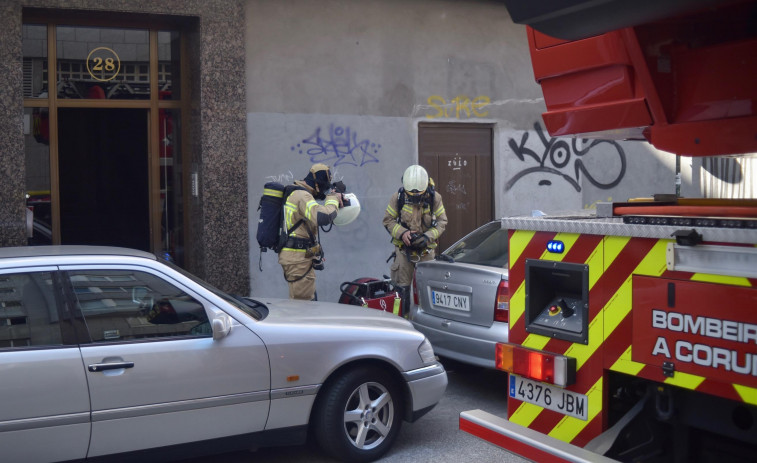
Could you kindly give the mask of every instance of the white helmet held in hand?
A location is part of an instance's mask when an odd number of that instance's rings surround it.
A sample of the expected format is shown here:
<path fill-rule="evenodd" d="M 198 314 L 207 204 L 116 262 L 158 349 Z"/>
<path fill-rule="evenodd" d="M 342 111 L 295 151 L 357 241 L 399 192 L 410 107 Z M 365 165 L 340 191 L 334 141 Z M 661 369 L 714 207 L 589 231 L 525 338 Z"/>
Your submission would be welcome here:
<path fill-rule="evenodd" d="M 402 178 L 403 187 L 406 192 L 412 195 L 416 195 L 425 192 L 428 187 L 429 179 L 427 171 L 421 165 L 410 165 L 405 171 Z"/>
<path fill-rule="evenodd" d="M 354 193 L 343 193 L 344 206 L 337 211 L 337 215 L 334 219 L 333 223 L 338 226 L 346 225 L 354 221 L 358 216 L 361 210 L 361 206 L 357 197 Z"/>

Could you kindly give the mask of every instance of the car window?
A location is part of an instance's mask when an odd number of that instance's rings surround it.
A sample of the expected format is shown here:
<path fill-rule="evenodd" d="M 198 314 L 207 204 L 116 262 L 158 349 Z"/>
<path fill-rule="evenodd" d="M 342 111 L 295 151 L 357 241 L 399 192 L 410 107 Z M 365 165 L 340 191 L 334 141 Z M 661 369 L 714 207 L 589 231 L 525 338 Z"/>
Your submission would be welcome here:
<path fill-rule="evenodd" d="M 259 301 L 244 297 L 226 293 L 216 288 L 207 282 L 181 268 L 170 262 L 166 261 L 162 263 L 170 267 L 224 300 L 228 303 L 256 320 L 262 320 L 268 316 L 269 308 Z"/>
<path fill-rule="evenodd" d="M 52 276 L 51 272 L 31 272 L 27 273 L 4 274 L 0 275 L 0 348 L 13 348 L 33 346 L 51 346 L 64 344 Z"/>
<path fill-rule="evenodd" d="M 212 336 L 207 314 L 202 304 L 172 284 L 150 273 L 130 270 L 83 270 L 68 272 L 71 288 L 77 303 L 77 308 L 84 320 L 92 342 L 116 342 L 159 337 L 196 336 Z"/>
<path fill-rule="evenodd" d="M 502 228 L 500 222 L 496 221 L 487 224 L 477 229 L 449 248 L 443 254 L 452 258 L 457 262 L 476 264 L 497 267 L 506 267 L 508 263 L 508 234 L 507 230 Z"/>

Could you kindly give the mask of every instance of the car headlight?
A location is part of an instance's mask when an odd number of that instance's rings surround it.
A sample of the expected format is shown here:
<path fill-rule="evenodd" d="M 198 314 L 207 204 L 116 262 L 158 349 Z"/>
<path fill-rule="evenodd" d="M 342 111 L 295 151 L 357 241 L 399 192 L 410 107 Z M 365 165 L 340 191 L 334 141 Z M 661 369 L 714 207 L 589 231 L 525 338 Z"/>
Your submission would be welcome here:
<path fill-rule="evenodd" d="M 424 340 L 417 350 L 424 364 L 431 364 L 436 363 L 436 358 L 431 344 L 428 339 L 424 339 Z"/>

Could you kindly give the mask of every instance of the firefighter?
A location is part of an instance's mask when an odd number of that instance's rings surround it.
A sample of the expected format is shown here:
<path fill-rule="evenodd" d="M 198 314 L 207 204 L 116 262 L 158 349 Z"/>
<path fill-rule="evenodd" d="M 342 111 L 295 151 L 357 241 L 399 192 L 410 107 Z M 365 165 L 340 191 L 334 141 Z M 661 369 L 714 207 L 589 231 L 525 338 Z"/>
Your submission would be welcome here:
<path fill-rule="evenodd" d="M 394 260 L 390 268 L 392 281 L 397 286 L 402 297 L 402 310 L 407 312 L 410 299 L 410 287 L 416 262 L 433 260 L 438 239 L 444 231 L 447 223 L 447 218 L 441 195 L 434 191 L 434 186 L 425 169 L 419 165 L 412 165 L 405 170 L 402 179 L 402 187 L 390 198 L 383 220 L 383 225 L 391 236 L 395 249 L 393 254 Z"/>
<path fill-rule="evenodd" d="M 329 167 L 320 163 L 312 166 L 304 180 L 293 182 L 298 188 L 287 197 L 284 207 L 284 224 L 289 233 L 287 241 L 279 254 L 279 261 L 289 288 L 289 297 L 293 299 L 317 300 L 315 280 L 315 270 L 322 270 L 324 266 L 324 257 L 319 238 L 319 227 L 331 225 L 342 203 L 342 193 L 332 191 L 332 179 Z M 322 206 L 316 200 L 325 200 Z"/>

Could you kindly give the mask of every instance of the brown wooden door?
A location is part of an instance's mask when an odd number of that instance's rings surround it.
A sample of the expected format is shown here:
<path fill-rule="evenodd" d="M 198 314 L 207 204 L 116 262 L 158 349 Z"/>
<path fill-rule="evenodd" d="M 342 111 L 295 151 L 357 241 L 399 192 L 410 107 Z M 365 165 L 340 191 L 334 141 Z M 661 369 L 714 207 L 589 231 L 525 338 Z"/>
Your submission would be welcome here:
<path fill-rule="evenodd" d="M 449 221 L 445 232 L 439 240 L 439 248 L 443 250 L 470 232 L 493 219 L 493 143 L 492 127 L 488 125 L 458 124 L 419 124 L 419 163 L 426 169 L 436 185 L 436 189 L 442 196 Z"/>

